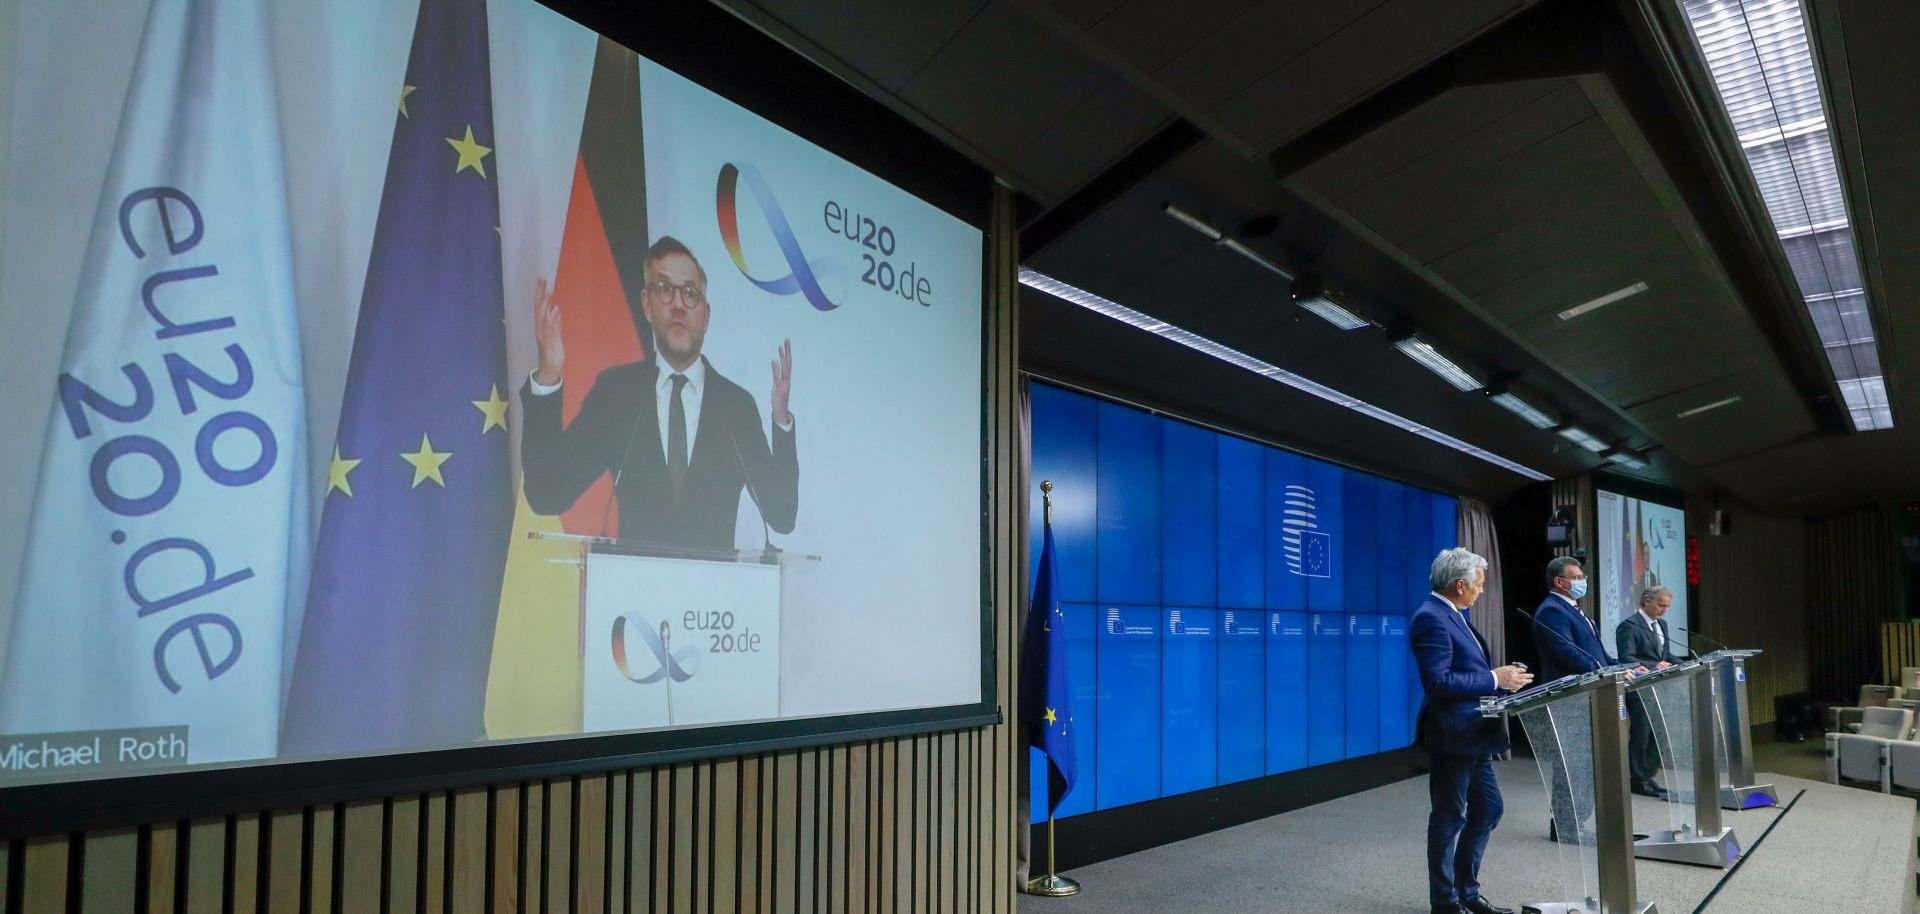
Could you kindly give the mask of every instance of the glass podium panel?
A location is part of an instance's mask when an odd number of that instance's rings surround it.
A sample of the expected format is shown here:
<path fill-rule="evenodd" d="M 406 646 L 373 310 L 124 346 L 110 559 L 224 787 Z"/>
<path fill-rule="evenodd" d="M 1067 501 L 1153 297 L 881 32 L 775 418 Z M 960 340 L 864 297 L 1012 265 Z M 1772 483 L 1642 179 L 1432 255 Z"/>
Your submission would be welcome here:
<path fill-rule="evenodd" d="M 1552 811 L 1552 831 L 1558 842 L 1558 861 L 1563 899 L 1584 900 L 1590 909 L 1596 909 L 1599 892 L 1599 862 L 1595 824 L 1595 774 L 1591 712 L 1587 701 L 1573 700 L 1541 704 L 1517 713 L 1539 766 L 1542 784 L 1547 791 Z"/>
<path fill-rule="evenodd" d="M 1692 676 L 1664 677 L 1636 693 L 1648 715 L 1657 755 L 1655 762 L 1659 782 L 1666 790 L 1665 810 L 1667 817 L 1666 829 L 1677 831 L 1694 827 L 1695 756 L 1692 688 Z"/>

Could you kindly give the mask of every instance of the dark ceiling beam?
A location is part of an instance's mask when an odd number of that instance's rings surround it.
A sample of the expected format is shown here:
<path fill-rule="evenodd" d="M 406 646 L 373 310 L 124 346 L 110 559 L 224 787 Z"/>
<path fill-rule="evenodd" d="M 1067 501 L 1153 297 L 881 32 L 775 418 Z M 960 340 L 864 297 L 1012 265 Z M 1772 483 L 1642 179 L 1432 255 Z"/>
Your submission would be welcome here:
<path fill-rule="evenodd" d="M 1587 0 L 1557 0 L 1534 6 L 1402 78 L 1270 152 L 1267 159 L 1277 178 L 1283 180 L 1351 143 L 1378 130 L 1456 87 L 1599 74 L 1605 65 L 1600 17 L 1605 9 Z"/>
<path fill-rule="evenodd" d="M 1095 177 L 1056 205 L 1023 224 L 1021 230 L 1021 257 L 1028 258 L 1048 247 L 1200 144 L 1206 137 L 1205 132 L 1185 119 L 1175 118 Z"/>

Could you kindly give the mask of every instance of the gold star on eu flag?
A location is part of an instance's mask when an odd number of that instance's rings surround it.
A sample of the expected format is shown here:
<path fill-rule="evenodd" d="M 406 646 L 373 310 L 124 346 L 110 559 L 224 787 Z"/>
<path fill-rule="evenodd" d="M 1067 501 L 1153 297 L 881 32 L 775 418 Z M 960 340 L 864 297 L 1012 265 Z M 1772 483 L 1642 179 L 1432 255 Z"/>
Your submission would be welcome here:
<path fill-rule="evenodd" d="M 348 476 L 362 461 L 357 459 L 343 458 L 337 443 L 329 466 L 328 495 L 336 489 L 349 497 L 353 496 Z"/>
<path fill-rule="evenodd" d="M 1046 708 L 1046 712 L 1044 718 L 1049 725 L 1057 723 L 1057 716 L 1055 710 L 1051 708 Z"/>
<path fill-rule="evenodd" d="M 446 141 L 457 151 L 458 159 L 456 166 L 456 174 L 470 167 L 484 179 L 486 175 L 482 159 L 491 153 L 491 147 L 481 145 L 476 142 L 470 125 L 465 128 L 464 138 L 447 138 Z"/>
<path fill-rule="evenodd" d="M 470 401 L 484 415 L 482 434 L 495 427 L 506 429 L 506 415 L 508 403 L 500 397 L 496 385 L 491 385 L 489 399 Z"/>
<path fill-rule="evenodd" d="M 423 434 L 419 451 L 411 453 L 401 452 L 400 457 L 414 467 L 414 472 L 411 487 L 417 487 L 424 481 L 430 479 L 444 488 L 445 484 L 441 471 L 441 465 L 450 458 L 452 452 L 435 452 L 427 435 Z"/>
<path fill-rule="evenodd" d="M 415 91 L 418 87 L 410 85 L 404 85 L 398 101 L 398 110 L 400 115 L 410 119 L 410 115 L 407 107 L 407 97 Z"/>

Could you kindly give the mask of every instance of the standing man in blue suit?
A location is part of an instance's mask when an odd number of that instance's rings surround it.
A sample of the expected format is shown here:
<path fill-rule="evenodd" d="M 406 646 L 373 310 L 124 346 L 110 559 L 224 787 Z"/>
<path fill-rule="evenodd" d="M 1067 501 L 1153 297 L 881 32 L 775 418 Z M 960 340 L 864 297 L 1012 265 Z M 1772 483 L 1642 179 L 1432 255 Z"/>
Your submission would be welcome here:
<path fill-rule="evenodd" d="M 1551 559 L 1545 571 L 1551 591 L 1536 610 L 1533 618 L 1536 629 L 1535 645 L 1541 657 L 1541 674 L 1545 681 L 1616 665 L 1616 659 L 1608 653 L 1595 624 L 1581 609 L 1578 602 L 1588 591 L 1586 573 L 1578 560 L 1568 555 Z M 1569 807 L 1571 792 L 1564 766 L 1554 766 L 1549 796 L 1556 814 L 1550 822 L 1549 836 L 1562 841 L 1560 823 L 1575 818 L 1579 804 Z M 1590 833 L 1583 820 L 1579 824 L 1583 842 Z M 1592 815 L 1591 806 L 1586 806 L 1586 815 Z M 1647 672 L 1643 667 L 1633 672 Z M 1570 836 L 1563 840 L 1576 840 Z"/>
<path fill-rule="evenodd" d="M 1595 625 L 1581 609 L 1578 601 L 1585 597 L 1588 587 L 1585 571 L 1578 560 L 1569 556 L 1561 556 L 1549 561 L 1546 571 L 1550 592 L 1535 611 L 1534 620 L 1536 627 L 1547 630 L 1534 639 L 1541 658 L 1541 676 L 1547 681 L 1616 664 L 1616 660 L 1608 653 Z"/>
<path fill-rule="evenodd" d="M 1409 636 L 1425 697 L 1418 718 L 1416 740 L 1431 754 L 1430 813 L 1426 837 L 1432 914 L 1512 914 L 1512 910 L 1492 904 L 1481 896 L 1478 872 L 1490 835 L 1502 816 L 1503 803 L 1492 765 L 1493 756 L 1506 752 L 1509 746 L 1504 719 L 1480 716 L 1478 699 L 1525 687 L 1533 678 L 1520 666 L 1491 667 L 1488 646 L 1467 620 L 1466 610 L 1483 593 L 1487 560 L 1463 548 L 1441 551 L 1430 568 L 1431 594 L 1409 619 Z"/>

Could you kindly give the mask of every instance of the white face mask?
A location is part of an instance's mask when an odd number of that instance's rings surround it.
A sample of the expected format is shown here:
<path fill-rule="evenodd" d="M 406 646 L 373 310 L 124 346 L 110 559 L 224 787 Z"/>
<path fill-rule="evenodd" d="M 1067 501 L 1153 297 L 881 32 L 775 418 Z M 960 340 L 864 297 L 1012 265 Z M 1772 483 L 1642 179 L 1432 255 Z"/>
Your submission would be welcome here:
<path fill-rule="evenodd" d="M 1569 591 L 1572 598 L 1576 600 L 1584 598 L 1588 591 L 1588 582 L 1585 578 L 1571 581 L 1569 587 Z"/>

